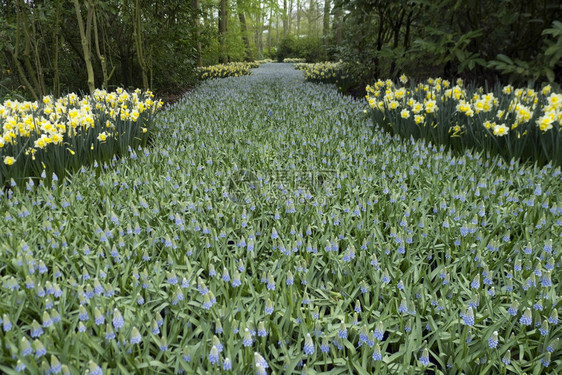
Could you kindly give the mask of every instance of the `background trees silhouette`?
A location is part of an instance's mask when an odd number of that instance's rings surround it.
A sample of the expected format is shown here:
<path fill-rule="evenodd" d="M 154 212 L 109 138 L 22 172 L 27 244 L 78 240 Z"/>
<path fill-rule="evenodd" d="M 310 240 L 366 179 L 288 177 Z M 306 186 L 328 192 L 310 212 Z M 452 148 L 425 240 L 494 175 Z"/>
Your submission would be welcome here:
<path fill-rule="evenodd" d="M 501 80 L 530 86 L 546 81 L 560 83 L 562 47 L 562 9 L 558 1 L 492 0 L 220 0 L 133 0 L 2 0 L 0 11 L 0 97 L 17 95 L 36 99 L 48 93 L 59 94 L 77 90 L 90 91 L 95 87 L 149 87 L 159 91 L 178 91 L 194 82 L 194 67 L 222 62 L 272 58 L 301 57 L 310 61 L 341 60 L 348 63 L 359 87 L 377 78 L 395 78 L 403 73 L 413 77 L 441 76 L 448 77 L 459 76 L 480 82 Z"/>

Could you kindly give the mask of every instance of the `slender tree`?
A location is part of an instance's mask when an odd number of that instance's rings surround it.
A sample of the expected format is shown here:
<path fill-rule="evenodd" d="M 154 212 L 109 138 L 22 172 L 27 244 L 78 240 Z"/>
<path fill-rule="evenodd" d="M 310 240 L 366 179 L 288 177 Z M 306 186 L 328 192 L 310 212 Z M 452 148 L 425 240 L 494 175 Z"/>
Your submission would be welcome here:
<path fill-rule="evenodd" d="M 268 33 L 267 37 L 268 47 L 268 55 L 271 56 L 272 54 L 272 23 L 273 15 L 273 11 L 270 7 L 268 21 Z"/>
<path fill-rule="evenodd" d="M 13 47 L 9 49 L 13 62 L 17 70 L 21 80 L 28 89 L 31 94 L 36 101 L 39 97 L 39 87 L 33 85 L 28 78 L 24 67 L 20 61 L 20 43 L 23 31 L 21 30 L 24 28 L 21 11 L 17 11 L 16 22 L 15 42 Z M 26 39 L 25 44 L 25 49 L 24 54 L 27 58 L 29 54 L 28 50 L 29 50 L 28 42 Z M 34 71 L 29 72 L 33 78 L 34 75 Z"/>
<path fill-rule="evenodd" d="M 144 51 L 145 49 L 143 34 L 141 17 L 142 11 L 140 0 L 135 0 L 134 9 L 134 15 L 133 26 L 135 43 L 137 54 L 138 61 L 141 71 L 143 87 L 145 90 L 149 88 L 148 75 L 148 65 L 146 56 Z"/>
<path fill-rule="evenodd" d="M 331 1 L 329 0 L 324 0 L 323 21 L 323 36 L 325 39 L 328 35 L 330 30 L 330 21 Z"/>
<path fill-rule="evenodd" d="M 98 21 L 99 13 L 96 8 L 98 2 L 94 0 L 88 0 L 88 8 L 93 14 L 93 19 L 94 41 L 97 56 L 100 61 L 102 72 L 103 81 L 102 86 L 103 89 L 107 89 L 109 84 L 109 80 L 114 71 L 114 67 L 108 74 L 107 62 L 106 57 L 102 52 L 100 48 L 100 41 L 98 29 Z"/>
<path fill-rule="evenodd" d="M 283 0 L 283 13 L 282 17 L 283 27 L 283 37 L 286 37 L 288 32 L 288 24 L 289 14 L 287 0 Z"/>
<path fill-rule="evenodd" d="M 202 55 L 201 30 L 201 24 L 200 20 L 201 16 L 200 5 L 200 0 L 191 0 L 192 21 L 194 26 L 192 36 L 195 42 L 197 54 L 197 66 L 203 66 Z"/>
<path fill-rule="evenodd" d="M 260 1 L 256 9 L 255 20 L 255 28 L 254 35 L 255 43 L 257 51 L 258 58 L 263 58 L 263 32 L 264 14 L 265 10 L 263 5 Z"/>
<path fill-rule="evenodd" d="M 52 28 L 52 38 L 54 41 L 53 49 L 54 47 L 53 68 L 53 94 L 58 97 L 61 93 L 60 86 L 59 61 L 59 54 L 61 42 L 60 39 L 61 30 L 60 29 L 61 18 L 62 8 L 61 10 L 62 0 L 55 0 L 55 20 L 54 24 Z"/>
<path fill-rule="evenodd" d="M 334 31 L 334 43 L 339 46 L 342 42 L 342 32 L 343 12 L 342 5 L 340 4 L 336 4 L 333 10 L 334 14 L 332 28 Z"/>
<path fill-rule="evenodd" d="M 294 6 L 294 0 L 290 0 L 287 14 L 288 19 L 287 32 L 289 34 L 291 33 L 292 27 L 293 12 Z"/>
<path fill-rule="evenodd" d="M 226 40 L 227 29 L 228 11 L 228 0 L 220 0 L 218 32 L 219 32 L 219 44 L 220 48 L 219 57 L 221 63 L 225 63 L 228 62 L 228 58 Z"/>
<path fill-rule="evenodd" d="M 93 9 L 89 8 L 87 11 L 86 20 L 86 25 L 84 25 L 84 21 L 82 17 L 82 12 L 79 0 L 74 0 L 74 7 L 76 12 L 76 16 L 78 24 L 84 61 L 86 65 L 88 86 L 90 93 L 93 93 L 95 89 L 95 80 L 94 71 L 92 63 L 91 42 L 91 31 L 93 19 Z"/>
<path fill-rule="evenodd" d="M 246 3 L 242 0 L 237 0 L 237 11 L 241 29 L 242 39 L 244 43 L 245 47 L 246 59 L 248 61 L 253 61 L 253 55 L 249 37 L 248 32 L 248 27 L 245 14 Z"/>

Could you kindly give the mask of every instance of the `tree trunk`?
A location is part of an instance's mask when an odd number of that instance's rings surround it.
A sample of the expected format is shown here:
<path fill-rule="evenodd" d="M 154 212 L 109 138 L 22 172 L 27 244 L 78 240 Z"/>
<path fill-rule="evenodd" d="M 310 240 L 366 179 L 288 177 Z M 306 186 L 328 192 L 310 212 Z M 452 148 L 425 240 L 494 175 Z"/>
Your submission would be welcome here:
<path fill-rule="evenodd" d="M 276 14 L 276 43 L 278 46 L 280 40 L 279 35 L 280 35 L 279 28 L 280 19 L 279 12 L 275 12 Z"/>
<path fill-rule="evenodd" d="M 94 72 L 91 59 L 91 31 L 92 15 L 90 10 L 88 10 L 87 17 L 87 21 L 86 30 L 84 27 L 84 22 L 82 18 L 79 0 L 74 0 L 74 5 L 76 13 L 81 40 L 81 42 L 87 73 L 87 80 L 88 86 L 90 93 L 93 93 L 95 89 L 95 79 Z"/>
<path fill-rule="evenodd" d="M 202 58 L 202 47 L 200 33 L 201 26 L 200 23 L 200 0 L 192 0 L 191 4 L 192 4 L 193 19 L 194 29 L 193 35 L 195 42 L 197 54 L 197 66 L 200 67 L 203 65 Z"/>
<path fill-rule="evenodd" d="M 88 0 L 88 5 L 89 9 L 93 14 L 94 43 L 95 45 L 96 53 L 100 61 L 101 66 L 102 70 L 102 78 L 103 76 L 102 88 L 106 91 L 108 88 L 108 84 L 110 77 L 113 72 L 110 74 L 108 74 L 106 58 L 101 52 L 99 44 L 99 40 L 97 19 L 97 15 L 95 7 L 96 5 L 94 0 Z"/>
<path fill-rule="evenodd" d="M 12 57 L 15 66 L 21 79 L 26 87 L 29 89 L 34 99 L 37 101 L 39 100 L 39 96 L 33 86 L 28 79 L 24 69 L 19 59 L 19 49 L 22 23 L 21 18 L 21 12 L 17 12 L 16 36 L 15 34 L 16 39 L 15 44 L 13 49 L 10 49 L 10 53 Z"/>
<path fill-rule="evenodd" d="M 36 28 L 35 21 L 28 18 L 28 21 L 30 28 L 31 33 L 28 37 L 30 42 L 33 47 L 33 55 L 34 65 L 36 69 L 36 83 L 38 86 L 39 92 L 41 96 L 45 96 L 47 92 L 46 87 L 44 80 L 43 67 L 42 69 L 43 64 L 41 61 L 41 54 L 39 50 L 40 40 L 40 36 L 39 36 Z"/>
<path fill-rule="evenodd" d="M 144 90 L 149 90 L 148 73 L 148 67 L 146 62 L 146 58 L 144 52 L 144 47 L 142 31 L 141 12 L 141 8 L 139 0 L 135 0 L 134 13 L 135 17 L 133 23 L 135 43 L 138 58 L 141 71 L 143 86 Z"/>
<path fill-rule="evenodd" d="M 60 32 L 59 28 L 60 24 L 61 4 L 61 0 L 56 0 L 56 9 L 55 24 L 52 30 L 53 31 L 52 36 L 54 41 L 55 41 L 54 45 L 55 51 L 54 49 L 53 72 L 53 93 L 56 97 L 60 97 L 60 82 L 58 66 L 59 54 L 59 36 Z"/>
<path fill-rule="evenodd" d="M 245 15 L 243 11 L 239 8 L 238 11 L 238 15 L 241 27 L 242 38 L 245 44 L 246 50 L 246 61 L 254 61 L 253 56 L 251 48 L 250 41 L 248 35 L 247 25 Z"/>
<path fill-rule="evenodd" d="M 289 2 L 288 15 L 288 20 L 287 33 L 289 34 L 291 33 L 292 21 L 292 12 L 294 5 L 294 0 L 290 0 Z"/>
<path fill-rule="evenodd" d="M 399 17 L 396 17 L 392 28 L 393 30 L 393 50 L 397 49 L 399 45 L 400 29 L 401 31 L 403 21 L 405 14 L 406 10 L 402 9 Z M 389 75 L 390 78 L 394 78 L 394 74 L 396 67 L 396 61 L 397 60 L 393 59 L 390 66 Z"/>
<path fill-rule="evenodd" d="M 342 39 L 342 22 L 343 12 L 341 6 L 337 6 L 334 10 L 333 28 L 335 32 L 334 39 L 335 37 L 335 44 L 337 45 L 341 45 Z"/>
<path fill-rule="evenodd" d="M 227 0 L 220 0 L 219 17 L 219 47 L 220 45 L 219 58 L 221 63 L 228 63 L 228 57 L 226 41 L 227 25 L 227 17 L 228 19 L 227 9 L 228 7 Z"/>
<path fill-rule="evenodd" d="M 314 31 L 314 16 L 315 4 L 314 0 L 309 0 L 309 7 L 307 16 L 308 25 L 307 36 L 309 37 L 313 35 Z"/>
<path fill-rule="evenodd" d="M 121 75 L 124 87 L 130 86 L 132 83 L 132 76 L 130 66 L 130 51 L 127 45 L 121 43 L 119 50 L 119 55 Z"/>
<path fill-rule="evenodd" d="M 268 31 L 268 57 L 271 58 L 272 54 L 272 11 L 270 8 L 269 14 Z"/>
<path fill-rule="evenodd" d="M 300 37 L 301 32 L 300 28 L 301 14 L 301 1 L 303 0 L 297 0 L 297 19 L 296 23 L 297 31 L 297 37 Z"/>
<path fill-rule="evenodd" d="M 330 0 L 324 0 L 323 24 L 323 37 L 325 38 L 327 37 L 330 30 L 330 15 L 331 5 Z"/>
<path fill-rule="evenodd" d="M 27 30 L 27 27 L 24 23 L 25 45 L 22 57 L 25 67 L 30 76 L 36 91 L 39 96 L 42 96 L 43 94 L 38 78 L 37 73 L 33 66 L 31 62 L 31 38 L 29 34 L 29 30 Z"/>
<path fill-rule="evenodd" d="M 21 0 L 17 4 L 17 38 L 18 42 L 15 48 L 15 58 L 14 62 L 19 73 L 23 80 L 31 91 L 34 97 L 44 96 L 46 93 L 42 70 L 42 65 L 38 48 L 39 41 L 34 23 L 28 14 L 29 6 Z M 19 37 L 23 31 L 24 40 L 24 49 L 21 58 L 23 61 L 23 67 L 19 59 Z M 32 64 L 32 57 L 34 62 Z"/>
<path fill-rule="evenodd" d="M 260 4 L 259 12 L 257 15 L 256 25 L 255 32 L 255 42 L 258 56 L 259 60 L 263 58 L 263 37 L 262 39 L 263 33 L 263 9 Z"/>
<path fill-rule="evenodd" d="M 288 28 L 288 17 L 287 0 L 283 0 L 283 14 L 282 18 L 283 24 L 283 37 L 285 37 L 287 36 Z"/>
<path fill-rule="evenodd" d="M 384 9 L 379 8 L 377 13 L 379 16 L 379 20 L 378 24 L 379 24 L 377 35 L 377 51 L 381 51 L 383 46 L 385 30 L 385 13 Z M 374 60 L 373 58 L 375 69 L 374 76 L 376 77 L 380 76 L 381 71 L 379 63 L 379 57 L 375 56 Z"/>

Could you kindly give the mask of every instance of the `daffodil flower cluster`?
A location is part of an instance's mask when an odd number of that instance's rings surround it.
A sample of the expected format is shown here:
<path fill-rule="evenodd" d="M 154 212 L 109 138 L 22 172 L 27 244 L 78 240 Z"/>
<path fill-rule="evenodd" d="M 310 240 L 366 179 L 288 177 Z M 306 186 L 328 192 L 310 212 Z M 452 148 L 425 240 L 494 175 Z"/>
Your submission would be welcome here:
<path fill-rule="evenodd" d="M 20 169 L 29 164 L 25 161 L 42 163 L 45 168 L 45 162 L 53 158 L 45 157 L 46 154 L 57 155 L 54 159 L 63 160 L 67 155 L 83 158 L 85 152 L 93 151 L 98 145 L 111 139 L 120 144 L 119 137 L 130 141 L 139 134 L 146 134 L 154 113 L 162 106 L 162 102 L 155 101 L 153 93 L 149 91 L 143 93 L 138 89 L 132 93 L 119 88 L 114 93 L 103 90 L 96 90 L 92 95 L 81 97 L 73 93 L 57 99 L 52 96 L 46 96 L 39 102 L 6 101 L 0 105 L 0 156 L 3 165 L 1 170 L 4 177 L 19 175 L 27 173 Z M 18 168 L 20 174 L 5 167 Z"/>
<path fill-rule="evenodd" d="M 293 63 L 298 64 L 307 62 L 306 61 L 306 59 L 302 58 L 286 58 L 282 61 L 285 63 Z"/>
<path fill-rule="evenodd" d="M 303 72 L 305 80 L 310 82 L 319 83 L 335 84 L 340 92 L 346 92 L 353 84 L 347 64 L 340 61 L 336 62 L 306 63 L 295 64 L 295 69 L 300 70 Z"/>
<path fill-rule="evenodd" d="M 373 118 L 377 124 L 405 136 L 421 136 L 437 143 L 448 143 L 450 138 L 463 138 L 462 142 L 470 146 L 485 146 L 490 144 L 494 147 L 508 150 L 508 157 L 519 157 L 526 153 L 531 153 L 529 143 L 536 143 L 540 141 L 554 145 L 549 152 L 560 153 L 560 131 L 562 131 L 562 94 L 553 92 L 551 86 L 546 86 L 540 91 L 529 89 L 515 89 L 510 85 L 487 91 L 480 87 L 467 87 L 460 78 L 454 83 L 441 78 L 431 78 L 423 83 L 407 85 L 409 80 L 404 74 L 396 84 L 391 80 L 379 80 L 374 84 L 366 87 L 366 96 Z M 505 138 L 500 144 L 497 138 Z"/>
<path fill-rule="evenodd" d="M 198 78 L 202 80 L 209 79 L 231 77 L 235 77 L 247 75 L 252 74 L 250 69 L 259 67 L 259 62 L 230 62 L 232 63 L 220 64 L 197 68 L 196 71 Z"/>
<path fill-rule="evenodd" d="M 341 62 L 322 62 L 320 63 L 300 63 L 295 65 L 295 69 L 303 71 L 305 80 L 313 82 L 318 82 L 335 83 L 335 81 L 349 78 L 345 64 Z"/>
<path fill-rule="evenodd" d="M 265 59 L 256 60 L 254 63 L 255 66 L 255 62 L 256 63 L 260 65 L 256 66 L 257 67 L 262 64 L 270 63 L 274 63 L 275 61 L 271 59 L 267 58 L 263 58 Z"/>

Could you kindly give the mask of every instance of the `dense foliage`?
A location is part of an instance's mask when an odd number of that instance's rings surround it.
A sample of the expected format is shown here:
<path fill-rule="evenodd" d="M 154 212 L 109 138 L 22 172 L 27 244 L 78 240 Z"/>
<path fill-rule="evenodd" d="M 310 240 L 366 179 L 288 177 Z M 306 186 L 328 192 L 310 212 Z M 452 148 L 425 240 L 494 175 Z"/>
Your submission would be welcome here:
<path fill-rule="evenodd" d="M 301 58 L 310 63 L 322 61 L 326 60 L 327 56 L 327 51 L 322 39 L 313 37 L 296 38 L 288 36 L 280 40 L 276 50 L 277 61 L 282 62 L 289 58 Z"/>
<path fill-rule="evenodd" d="M 459 158 L 425 141 L 406 141 L 370 125 L 365 102 L 339 95 L 333 87 L 302 82 L 300 73 L 287 64 L 267 64 L 249 76 L 206 81 L 158 117 L 152 148 L 108 162 L 105 166 L 87 167 L 64 182 L 29 186 L 19 183 L 0 195 L 0 233 L 0 365 L 2 372 L 101 373 L 113 372 L 150 373 L 310 373 L 328 371 L 335 374 L 408 373 L 427 371 L 449 373 L 558 373 L 562 371 L 560 308 L 562 206 L 562 175 L 559 167 L 530 168 L 467 152 Z"/>
<path fill-rule="evenodd" d="M 425 80 L 429 76 L 439 76 L 449 79 L 461 76 L 467 81 L 476 81 L 481 85 L 486 80 L 493 85 L 498 79 L 504 84 L 510 83 L 520 86 L 532 85 L 543 82 L 562 83 L 562 22 L 562 8 L 559 1 L 549 0 L 540 2 L 523 0 L 491 1 L 471 0 L 392 0 L 337 0 L 335 8 L 345 10 L 347 14 L 343 19 L 340 33 L 332 36 L 337 57 L 349 63 L 357 80 L 358 92 L 363 92 L 364 87 L 382 77 L 388 77 L 395 80 L 403 73 L 418 80 Z"/>
<path fill-rule="evenodd" d="M 197 60 L 193 13 L 189 1 L 179 1 L 113 0 L 109 1 L 91 0 L 65 1 L 61 0 L 45 1 L 4 0 L 0 2 L 0 100 L 7 95 L 14 99 L 16 95 L 29 99 L 39 100 L 44 96 L 52 94 L 58 97 L 70 92 L 87 91 L 94 92 L 89 86 L 90 73 L 88 61 L 90 61 L 94 87 L 109 90 L 119 87 L 132 87 L 153 88 L 158 91 L 173 91 L 194 81 L 193 70 Z"/>

